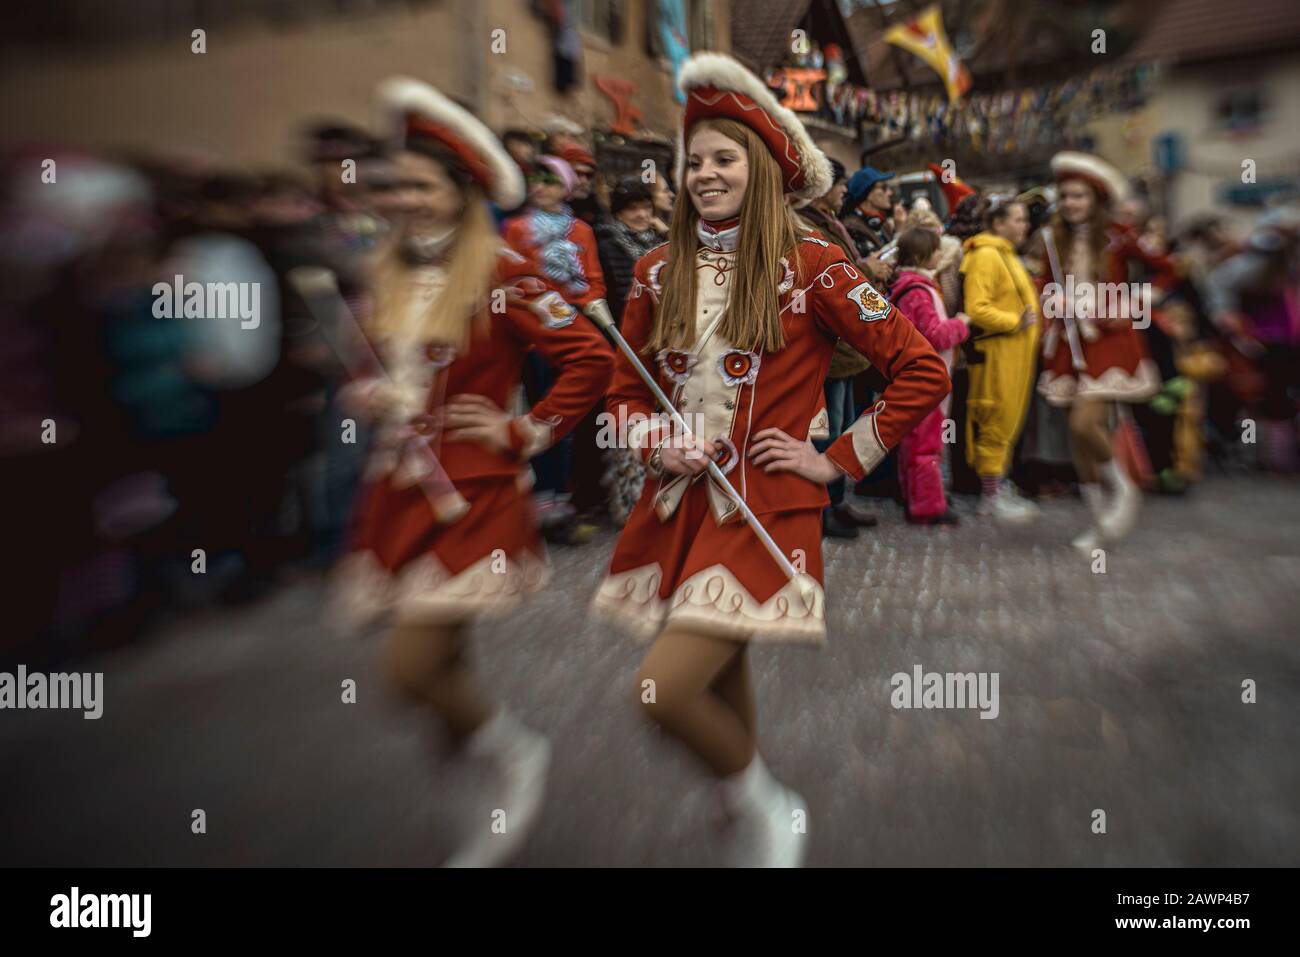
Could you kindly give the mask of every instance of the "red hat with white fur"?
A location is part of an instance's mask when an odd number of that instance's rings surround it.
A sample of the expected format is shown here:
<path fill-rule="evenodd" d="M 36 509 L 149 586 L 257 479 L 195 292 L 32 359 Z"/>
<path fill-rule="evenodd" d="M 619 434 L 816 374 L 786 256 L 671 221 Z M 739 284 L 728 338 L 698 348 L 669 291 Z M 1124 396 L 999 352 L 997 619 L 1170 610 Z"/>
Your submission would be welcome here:
<path fill-rule="evenodd" d="M 693 124 L 707 118 L 729 118 L 745 124 L 763 140 L 782 171 L 785 191 L 805 200 L 815 199 L 825 194 L 832 186 L 832 173 L 829 161 L 813 141 L 798 116 L 780 104 L 761 80 L 732 57 L 716 53 L 699 53 L 686 60 L 679 73 L 679 85 L 686 98 L 683 126 L 679 142 L 678 179 L 682 181 L 686 145 Z"/>
<path fill-rule="evenodd" d="M 1064 151 L 1053 156 L 1050 165 L 1054 179 L 1058 184 L 1072 178 L 1082 179 L 1096 190 L 1102 202 L 1112 204 L 1122 202 L 1128 197 L 1129 187 L 1126 178 L 1110 164 L 1099 158 L 1082 152 Z"/>
<path fill-rule="evenodd" d="M 525 187 L 519 168 L 490 130 L 472 114 L 426 83 L 409 77 L 393 77 L 381 82 L 376 93 L 380 131 L 394 140 L 403 143 L 411 136 L 430 137 L 448 149 L 493 202 L 505 209 L 515 209 L 525 200 Z"/>

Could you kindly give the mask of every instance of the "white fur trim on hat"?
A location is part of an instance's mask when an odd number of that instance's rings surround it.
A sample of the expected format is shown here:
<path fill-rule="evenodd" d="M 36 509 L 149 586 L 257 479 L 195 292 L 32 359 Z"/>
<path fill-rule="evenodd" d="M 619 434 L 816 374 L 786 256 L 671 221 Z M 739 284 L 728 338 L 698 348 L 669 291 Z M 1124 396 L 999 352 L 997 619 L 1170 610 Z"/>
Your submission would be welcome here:
<path fill-rule="evenodd" d="M 420 114 L 439 124 L 450 128 L 483 159 L 491 177 L 490 198 L 503 209 L 515 209 L 523 203 L 526 195 L 522 173 L 491 130 L 473 115 L 427 83 L 413 78 L 400 76 L 385 79 L 376 90 L 379 129 L 382 135 L 398 143 L 405 141 L 406 114 Z"/>
<path fill-rule="evenodd" d="M 716 53 L 698 53 L 687 59 L 680 70 L 678 83 L 684 94 L 694 87 L 710 87 L 740 93 L 752 100 L 777 123 L 790 140 L 797 153 L 804 176 L 804 187 L 794 192 L 800 199 L 811 200 L 821 197 L 831 188 L 833 175 L 829 161 L 813 141 L 799 117 L 792 111 L 780 105 L 763 81 L 730 56 Z M 679 184 L 683 182 L 685 152 L 682 135 L 679 130 L 677 171 Z"/>
<path fill-rule="evenodd" d="M 1071 151 L 1062 151 L 1053 157 L 1050 164 L 1054 179 L 1059 182 L 1072 176 L 1079 176 L 1100 187 L 1106 194 L 1102 199 L 1108 203 L 1120 203 L 1129 197 L 1129 185 L 1127 179 L 1110 164 L 1099 158 L 1086 153 Z"/>

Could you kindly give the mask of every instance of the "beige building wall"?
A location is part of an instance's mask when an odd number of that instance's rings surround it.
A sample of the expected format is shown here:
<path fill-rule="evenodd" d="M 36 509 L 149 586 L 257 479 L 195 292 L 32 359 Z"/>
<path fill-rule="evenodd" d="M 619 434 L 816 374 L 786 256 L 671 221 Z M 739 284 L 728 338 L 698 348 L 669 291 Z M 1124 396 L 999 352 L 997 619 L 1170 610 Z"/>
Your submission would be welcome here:
<path fill-rule="evenodd" d="M 644 54 L 645 2 L 629 0 L 623 42 L 617 47 L 585 33 L 586 56 L 582 87 L 562 97 L 553 90 L 550 46 L 545 25 L 531 14 L 526 0 L 446 0 L 440 4 L 363 16 L 320 20 L 294 29 L 254 24 L 207 30 L 207 52 L 193 54 L 188 31 L 167 42 L 93 51 L 93 56 L 11 57 L 0 69 L 0 108 L 8 138 L 45 139 L 94 149 L 197 154 L 218 162 L 249 166 L 282 166 L 295 161 L 296 133 L 309 118 L 334 117 L 368 124 L 372 89 L 383 77 L 401 72 L 428 80 L 451 95 L 480 104 L 481 116 L 494 127 L 535 124 L 555 112 L 588 126 L 607 124 L 616 116 L 612 102 L 592 85 L 592 74 L 609 73 L 629 79 L 641 88 L 634 100 L 648 128 L 671 136 L 680 111 L 671 96 L 671 69 Z M 728 0 L 715 0 L 714 35 L 722 49 L 729 46 Z M 505 54 L 492 52 L 493 29 L 505 29 Z M 519 91 L 519 79 L 531 81 L 532 91 Z"/>
<path fill-rule="evenodd" d="M 494 128 L 540 122 L 547 113 L 558 113 L 584 126 L 606 126 L 617 117 L 614 103 L 594 85 L 593 75 L 609 75 L 630 81 L 639 87 L 631 102 L 642 112 L 641 124 L 660 135 L 672 139 L 682 111 L 674 98 L 670 63 L 652 59 L 645 54 L 645 34 L 649 5 L 643 0 L 631 0 L 627 5 L 622 41 L 615 47 L 606 39 L 584 31 L 585 69 L 583 86 L 562 97 L 553 90 L 551 52 L 545 24 L 529 15 L 523 0 L 487 0 L 494 25 L 504 26 L 511 43 L 506 56 L 488 56 L 493 95 L 488 100 L 488 115 Z M 730 24 L 726 0 L 714 0 L 713 47 L 724 52 L 730 50 Z M 532 87 L 531 91 L 517 91 L 512 79 L 521 75 Z"/>
<path fill-rule="evenodd" d="M 1219 195 L 1224 187 L 1241 184 L 1243 160 L 1255 160 L 1257 182 L 1288 176 L 1295 182 L 1300 180 L 1300 54 L 1271 61 L 1250 63 L 1248 68 L 1235 74 L 1209 67 L 1177 74 L 1157 104 L 1157 131 L 1179 130 L 1184 136 L 1189 169 L 1178 174 L 1169 198 L 1178 220 L 1209 209 L 1217 209 L 1246 224 L 1258 216 L 1257 210 L 1220 204 Z M 1227 83 L 1241 83 L 1261 89 L 1267 108 L 1259 130 L 1245 134 L 1236 134 L 1214 128 L 1214 110 L 1220 94 Z"/>
<path fill-rule="evenodd" d="M 1156 128 L 1155 112 L 1152 101 L 1145 106 L 1131 113 L 1106 115 L 1091 122 L 1087 127 L 1096 142 L 1096 152 L 1129 177 L 1150 175 L 1154 170 L 1151 140 Z"/>
<path fill-rule="evenodd" d="M 1145 108 L 1132 114 L 1105 118 L 1089 127 L 1097 138 L 1098 152 L 1129 175 L 1155 175 L 1152 140 L 1160 134 L 1176 131 L 1182 135 L 1188 167 L 1173 178 L 1167 198 L 1175 223 L 1213 209 L 1245 225 L 1257 218 L 1257 209 L 1224 205 L 1218 199 L 1223 187 L 1241 183 L 1242 160 L 1254 159 L 1258 182 L 1285 176 L 1300 182 L 1300 55 L 1294 55 L 1238 64 L 1221 64 L 1171 70 L 1161 78 L 1159 92 Z M 1258 130 L 1244 133 L 1216 128 L 1215 109 L 1223 90 L 1238 86 L 1259 88 L 1268 107 Z"/>

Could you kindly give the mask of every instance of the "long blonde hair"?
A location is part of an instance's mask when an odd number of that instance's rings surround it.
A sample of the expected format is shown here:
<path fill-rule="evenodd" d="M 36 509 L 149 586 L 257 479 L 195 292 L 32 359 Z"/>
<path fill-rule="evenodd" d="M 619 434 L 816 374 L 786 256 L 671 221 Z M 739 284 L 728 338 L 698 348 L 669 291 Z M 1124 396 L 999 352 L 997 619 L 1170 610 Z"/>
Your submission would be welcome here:
<path fill-rule="evenodd" d="M 799 283 L 803 280 L 797 254 L 798 231 L 794 214 L 785 202 L 782 172 L 764 143 L 749 127 L 732 119 L 714 118 L 698 121 L 690 133 L 711 128 L 746 148 L 750 175 L 740 210 L 738 253 L 730 284 L 728 310 L 717 332 L 739 349 L 771 351 L 784 347 L 777 288 L 784 276 L 780 258 L 787 257 Z M 661 297 L 646 351 L 691 348 L 695 341 L 697 226 L 699 215 L 683 182 L 675 200 Z"/>
<path fill-rule="evenodd" d="M 373 267 L 374 308 L 369 328 L 378 338 L 409 338 L 421 342 L 435 341 L 452 345 L 462 351 L 468 348 L 472 332 L 484 330 L 488 322 L 487 301 L 494 281 L 501 242 L 483 191 L 472 183 L 463 188 L 465 205 L 446 260 L 446 285 L 418 317 L 412 315 L 414 286 L 413 269 L 402 258 L 400 239 L 394 239 L 380 253 Z"/>

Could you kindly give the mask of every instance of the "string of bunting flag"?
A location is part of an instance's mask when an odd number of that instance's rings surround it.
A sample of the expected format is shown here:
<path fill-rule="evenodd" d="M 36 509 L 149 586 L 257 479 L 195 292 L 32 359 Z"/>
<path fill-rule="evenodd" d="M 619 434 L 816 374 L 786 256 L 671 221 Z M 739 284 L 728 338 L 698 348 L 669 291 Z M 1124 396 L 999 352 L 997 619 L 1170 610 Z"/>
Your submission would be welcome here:
<path fill-rule="evenodd" d="M 972 92 L 952 103 L 942 94 L 901 91 L 880 92 L 847 82 L 833 82 L 825 68 L 784 66 L 769 70 L 764 78 L 783 104 L 798 113 L 813 115 L 851 131 L 865 124 L 868 137 L 879 141 L 900 137 L 950 148 L 966 148 L 991 155 L 1011 154 L 1040 146 L 1062 146 L 1074 141 L 1089 122 L 1105 115 L 1135 111 L 1147 102 L 1158 79 L 1158 66 L 1148 64 L 1100 67 L 1086 74 L 1055 83 L 997 92 Z"/>

